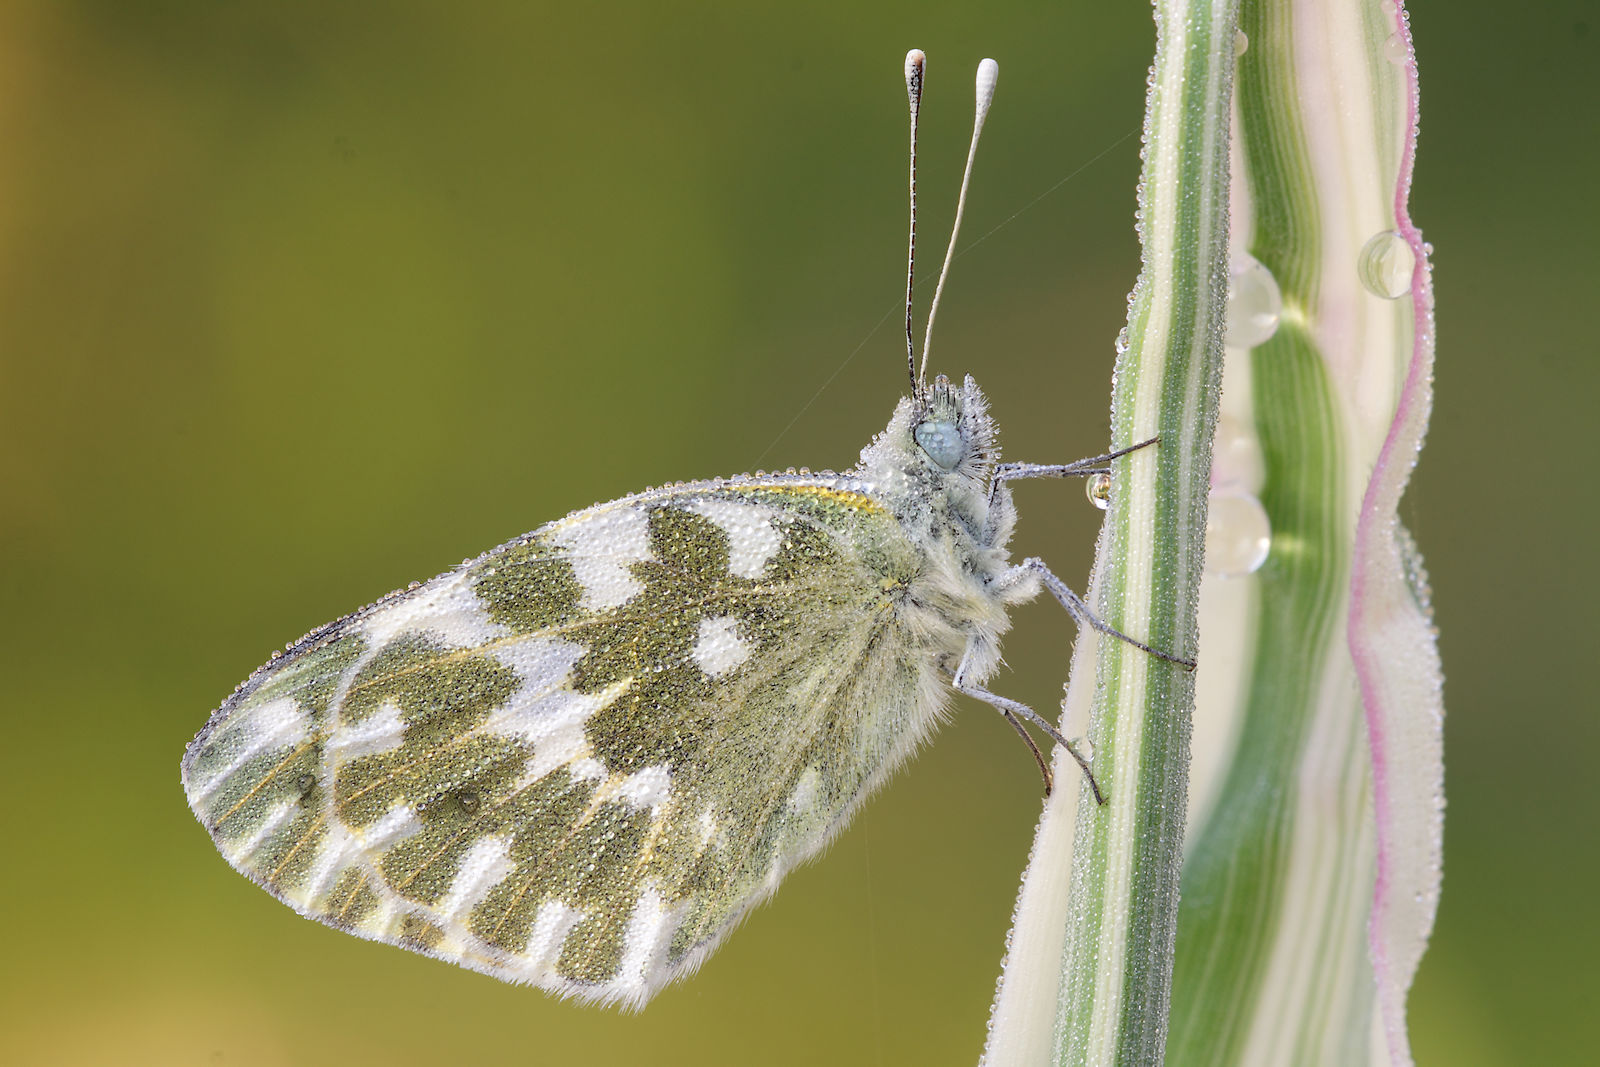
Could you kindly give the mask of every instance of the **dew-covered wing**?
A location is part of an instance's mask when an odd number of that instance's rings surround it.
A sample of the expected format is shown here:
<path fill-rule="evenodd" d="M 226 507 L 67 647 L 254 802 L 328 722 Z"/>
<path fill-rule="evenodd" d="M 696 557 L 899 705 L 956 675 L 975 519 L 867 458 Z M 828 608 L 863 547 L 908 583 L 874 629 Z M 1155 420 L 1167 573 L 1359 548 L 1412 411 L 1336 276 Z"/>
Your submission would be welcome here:
<path fill-rule="evenodd" d="M 842 481 L 778 479 L 669 488 L 583 511 L 312 634 L 255 673 L 214 715 L 187 751 L 182 774 L 191 805 L 230 863 L 305 915 L 346 930 L 563 994 L 638 1004 L 700 961 L 746 909 L 820 846 L 927 728 L 937 708 L 931 662 L 900 623 L 895 601 L 921 565 L 890 514 Z"/>

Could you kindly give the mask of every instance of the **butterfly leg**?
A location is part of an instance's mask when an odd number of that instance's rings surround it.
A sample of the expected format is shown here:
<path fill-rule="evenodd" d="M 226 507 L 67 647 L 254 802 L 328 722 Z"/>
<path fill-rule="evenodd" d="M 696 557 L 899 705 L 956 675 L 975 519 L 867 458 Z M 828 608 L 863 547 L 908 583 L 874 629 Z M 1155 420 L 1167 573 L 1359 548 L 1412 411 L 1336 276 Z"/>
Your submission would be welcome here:
<path fill-rule="evenodd" d="M 1074 592 L 1037 557 L 1030 557 L 1003 575 L 999 580 L 1002 587 L 1034 577 L 1043 584 L 1079 625 L 1086 625 L 1099 632 L 1122 641 L 1153 656 L 1192 671 L 1196 668 L 1196 662 L 1158 650 L 1112 627 L 1092 613 L 1084 601 Z"/>
<path fill-rule="evenodd" d="M 1040 772 L 1046 797 L 1053 792 L 1053 775 L 1046 760 L 1035 741 L 1014 713 L 1002 708 L 997 708 L 1003 717 L 1024 741 L 1034 758 Z"/>
<path fill-rule="evenodd" d="M 992 477 L 989 497 L 992 508 L 1003 482 L 1027 478 L 1061 478 L 1109 473 L 1108 463 L 1116 459 L 1159 442 L 1159 437 L 1154 437 L 1128 447 L 1101 455 L 1086 458 L 1065 464 L 1006 463 L 997 467 Z"/>
<path fill-rule="evenodd" d="M 998 711 L 1026 741 L 1040 769 L 1047 797 L 1053 790 L 1053 776 L 1037 745 L 1022 724 L 1023 719 L 1033 723 L 1046 733 L 1055 742 L 1065 748 L 1077 763 L 1088 781 L 1097 803 L 1104 805 L 1105 799 L 1087 762 L 1072 743 L 1044 718 L 1022 703 L 999 696 L 966 679 L 969 662 L 974 652 L 974 643 L 970 643 L 952 678 L 952 685 L 957 691 L 987 703 Z"/>

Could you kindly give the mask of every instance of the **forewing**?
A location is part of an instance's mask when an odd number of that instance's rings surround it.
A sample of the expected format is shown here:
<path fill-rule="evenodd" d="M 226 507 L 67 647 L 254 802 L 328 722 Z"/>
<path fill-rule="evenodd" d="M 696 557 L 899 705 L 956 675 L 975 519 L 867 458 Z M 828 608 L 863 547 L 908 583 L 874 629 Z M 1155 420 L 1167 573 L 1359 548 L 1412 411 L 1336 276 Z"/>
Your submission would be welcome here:
<path fill-rule="evenodd" d="M 213 717 L 188 750 L 183 773 L 191 805 L 232 864 L 303 914 L 343 929 L 562 994 L 640 1004 L 665 983 L 693 968 L 790 867 L 815 852 L 924 731 L 934 714 L 928 664 L 894 608 L 919 563 L 889 514 L 855 489 L 783 479 L 753 485 L 709 483 L 643 495 L 576 514 L 311 635 L 257 672 Z"/>

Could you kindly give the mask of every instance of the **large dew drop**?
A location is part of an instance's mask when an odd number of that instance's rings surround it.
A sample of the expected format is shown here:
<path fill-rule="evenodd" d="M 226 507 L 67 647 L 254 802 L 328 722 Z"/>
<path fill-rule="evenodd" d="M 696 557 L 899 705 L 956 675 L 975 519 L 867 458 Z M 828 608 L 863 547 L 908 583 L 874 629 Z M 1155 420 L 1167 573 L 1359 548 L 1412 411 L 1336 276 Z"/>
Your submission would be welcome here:
<path fill-rule="evenodd" d="M 1205 569 L 1207 573 L 1223 577 L 1239 577 L 1253 573 L 1263 565 L 1269 555 L 1271 544 L 1271 530 L 1270 521 L 1262 505 L 1254 495 L 1240 490 L 1227 489 L 1210 493 L 1206 529 Z"/>
<path fill-rule="evenodd" d="M 1252 257 L 1240 254 L 1231 264 L 1227 297 L 1225 342 L 1229 347 L 1250 348 L 1260 345 L 1272 337 L 1278 328 L 1282 307 L 1281 292 L 1270 270 Z"/>
<path fill-rule="evenodd" d="M 1218 420 L 1213 447 L 1211 481 L 1212 488 L 1220 490 L 1258 491 L 1264 480 L 1264 462 L 1259 441 L 1252 426 L 1230 415 L 1221 415 Z"/>
<path fill-rule="evenodd" d="M 1090 476 L 1085 483 L 1085 491 L 1089 501 L 1101 510 L 1107 510 L 1109 503 L 1112 481 L 1110 474 L 1101 472 Z"/>
<path fill-rule="evenodd" d="M 1358 276 L 1363 286 L 1376 295 L 1385 299 L 1397 299 L 1410 292 L 1415 264 L 1415 257 L 1411 248 L 1399 233 L 1391 230 L 1381 232 L 1368 240 L 1359 253 L 1357 265 Z"/>

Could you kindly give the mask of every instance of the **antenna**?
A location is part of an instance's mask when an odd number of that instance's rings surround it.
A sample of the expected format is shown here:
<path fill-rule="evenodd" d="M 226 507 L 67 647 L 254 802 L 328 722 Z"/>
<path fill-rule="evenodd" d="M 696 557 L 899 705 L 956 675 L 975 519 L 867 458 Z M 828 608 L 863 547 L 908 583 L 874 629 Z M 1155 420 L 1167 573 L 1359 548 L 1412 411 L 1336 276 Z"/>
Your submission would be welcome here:
<path fill-rule="evenodd" d="M 986 58 L 980 62 L 976 77 L 976 106 L 973 132 L 957 205 L 950 241 L 931 305 L 923 344 L 921 368 L 917 376 L 919 381 L 924 379 L 930 350 L 933 327 L 938 305 L 954 254 L 973 168 L 979 137 L 993 97 L 998 76 L 998 65 L 994 60 Z"/>
<path fill-rule="evenodd" d="M 909 226 L 905 324 L 909 374 L 913 393 L 917 393 L 920 387 L 913 336 L 913 294 L 916 239 L 916 188 L 917 132 L 926 56 L 919 48 L 907 52 L 904 68 L 910 111 Z"/>

